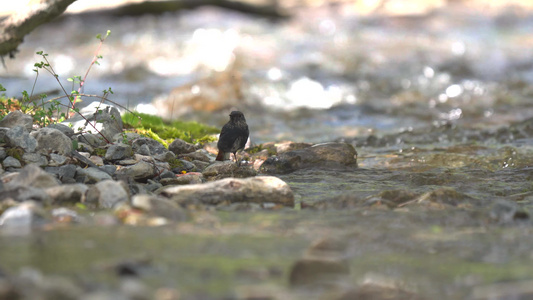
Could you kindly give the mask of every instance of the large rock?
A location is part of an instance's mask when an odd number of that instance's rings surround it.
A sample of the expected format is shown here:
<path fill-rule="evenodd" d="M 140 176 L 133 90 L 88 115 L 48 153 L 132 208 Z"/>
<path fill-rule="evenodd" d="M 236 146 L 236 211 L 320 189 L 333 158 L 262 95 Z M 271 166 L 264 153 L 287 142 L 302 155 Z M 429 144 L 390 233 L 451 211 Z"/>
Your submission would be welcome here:
<path fill-rule="evenodd" d="M 241 166 L 238 164 L 231 161 L 226 161 L 222 162 L 217 162 L 208 166 L 201 174 L 209 181 L 218 180 L 231 177 L 236 178 L 244 178 L 256 176 L 257 172 L 253 168 L 245 166 Z"/>
<path fill-rule="evenodd" d="M 5 140 L 8 147 L 18 147 L 22 148 L 26 152 L 34 152 L 37 147 L 37 140 L 31 136 L 25 128 L 21 126 L 15 126 L 7 131 L 5 136 Z"/>
<path fill-rule="evenodd" d="M 72 150 L 72 143 L 71 139 L 58 129 L 50 128 L 42 128 L 32 132 L 30 135 L 36 139 L 38 144 L 36 150 L 43 154 L 53 153 L 57 153 L 63 155 L 69 154 Z"/>
<path fill-rule="evenodd" d="M 196 151 L 196 147 L 192 144 L 186 142 L 180 139 L 175 139 L 169 146 L 169 150 L 176 154 L 176 155 L 188 153 Z"/>
<path fill-rule="evenodd" d="M 27 132 L 30 132 L 32 129 L 33 120 L 31 116 L 25 114 L 20 111 L 17 110 L 9 113 L 1 120 L 0 121 L 0 127 L 4 127 L 11 128 L 18 126 L 25 128 Z"/>
<path fill-rule="evenodd" d="M 162 195 L 167 197 L 179 204 L 191 202 L 200 202 L 204 204 L 216 205 L 225 202 L 243 202 L 266 203 L 275 203 L 290 206 L 294 206 L 294 195 L 288 184 L 276 177 L 266 176 L 260 176 L 245 179 L 229 178 L 203 184 L 196 184 L 181 186 L 168 186 L 161 188 L 157 191 Z"/>
<path fill-rule="evenodd" d="M 148 179 L 154 178 L 158 173 L 157 169 L 153 163 L 145 162 L 146 161 L 141 161 L 131 166 L 123 167 L 117 170 L 116 174 L 118 178 L 128 177 L 133 179 L 136 181 L 145 181 Z"/>
<path fill-rule="evenodd" d="M 325 143 L 323 144 L 317 144 L 313 146 L 297 150 L 284 152 L 278 156 L 268 158 L 260 167 L 260 172 L 271 174 L 278 174 L 289 173 L 299 169 L 316 167 L 323 168 L 339 168 L 357 166 L 357 153 L 355 149 L 352 145 L 344 143 Z"/>
<path fill-rule="evenodd" d="M 105 180 L 100 182 L 99 182 L 93 186 L 88 190 L 87 195 L 86 202 L 92 205 L 96 205 L 100 208 L 112 208 L 119 203 L 125 202 L 129 200 L 129 194 L 124 184 L 118 181 L 110 180 Z"/>

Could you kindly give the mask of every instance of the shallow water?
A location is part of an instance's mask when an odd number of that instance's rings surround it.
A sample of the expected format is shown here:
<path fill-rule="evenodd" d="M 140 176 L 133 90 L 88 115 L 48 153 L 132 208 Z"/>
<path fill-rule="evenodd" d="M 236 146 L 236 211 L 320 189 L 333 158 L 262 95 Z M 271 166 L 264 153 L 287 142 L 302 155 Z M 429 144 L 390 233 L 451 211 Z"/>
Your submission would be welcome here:
<path fill-rule="evenodd" d="M 243 98 L 235 105 L 246 113 L 254 143 L 285 140 L 315 142 L 339 140 L 354 144 L 359 154 L 359 168 L 344 170 L 307 169 L 280 176 L 296 192 L 297 208 L 240 211 L 236 208 L 193 212 L 190 221 L 163 227 L 78 225 L 46 227 L 23 237 L 0 234 L 0 266 L 8 273 L 19 274 L 23 267 L 32 267 L 48 275 L 68 276 L 95 288 L 120 286 L 114 265 L 131 261 L 152 292 L 164 287 L 177 289 L 184 299 L 218 299 L 256 294 L 277 299 L 333 299 L 334 295 L 369 282 L 413 292 L 427 299 L 489 299 L 497 290 L 510 300 L 530 292 L 519 285 L 533 280 L 531 236 L 533 127 L 527 119 L 532 117 L 533 41 L 529 36 L 533 25 L 533 15 L 527 11 L 505 11 L 495 15 L 451 7 L 420 16 L 395 17 L 341 13 L 332 9 L 301 10 L 291 20 L 275 22 L 212 8 L 153 16 L 111 18 L 104 15 L 69 16 L 42 27 L 28 36 L 16 61 L 7 61 L 7 70 L 0 70 L 1 81 L 10 96 L 31 88 L 34 52 L 43 48 L 56 61 L 61 78 L 83 73 L 97 45 L 92 36 L 111 28 L 113 34 L 104 45 L 101 65 L 90 72 L 86 93 L 94 93 L 111 86 L 115 93 L 111 99 L 129 107 L 150 102 L 191 81 L 197 83 L 180 92 L 194 94 L 205 87 L 201 78 L 226 67 L 242 75 L 238 85 Z M 349 273 L 331 285 L 311 292 L 289 287 L 290 268 L 318 240 L 347 241 L 340 253 L 349 267 Z M 228 107 L 212 111 L 188 111 L 178 118 L 199 120 L 218 127 L 226 121 Z M 39 92 L 58 88 L 52 79 L 41 74 L 37 88 Z M 206 84 L 208 91 L 226 91 L 228 80 L 213 86 Z M 232 103 L 232 94 L 218 101 Z M 88 220 L 94 217 L 82 211 Z"/>

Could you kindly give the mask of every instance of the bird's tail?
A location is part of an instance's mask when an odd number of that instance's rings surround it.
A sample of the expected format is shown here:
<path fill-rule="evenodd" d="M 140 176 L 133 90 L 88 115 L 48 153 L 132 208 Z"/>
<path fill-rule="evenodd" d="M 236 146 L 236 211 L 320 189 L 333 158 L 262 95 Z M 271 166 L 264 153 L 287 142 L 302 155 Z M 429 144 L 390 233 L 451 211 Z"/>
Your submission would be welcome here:
<path fill-rule="evenodd" d="M 222 151 L 219 151 L 216 158 L 216 161 L 221 161 L 225 160 L 226 153 Z"/>

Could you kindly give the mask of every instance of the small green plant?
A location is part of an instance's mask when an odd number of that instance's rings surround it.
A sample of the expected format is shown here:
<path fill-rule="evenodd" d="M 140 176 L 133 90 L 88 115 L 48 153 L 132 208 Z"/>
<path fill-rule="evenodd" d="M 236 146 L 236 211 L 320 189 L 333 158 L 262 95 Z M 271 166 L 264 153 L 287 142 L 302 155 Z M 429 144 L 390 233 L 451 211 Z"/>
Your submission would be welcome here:
<path fill-rule="evenodd" d="M 99 53 L 104 42 L 110 35 L 109 29 L 104 36 L 99 34 L 95 37 L 99 40 L 99 44 L 94 56 L 84 76 L 74 76 L 67 79 L 71 84 L 71 91 L 68 92 L 53 67 L 48 58 L 49 54 L 42 51 L 37 51 L 36 54 L 40 56 L 42 60 L 34 64 L 33 70 L 36 74 L 30 93 L 23 91 L 21 100 L 7 99 L 4 95 L 0 96 L 0 116 L 6 115 L 9 112 L 18 109 L 25 113 L 32 115 L 35 123 L 41 126 L 45 126 L 52 123 L 61 122 L 76 114 L 82 116 L 87 122 L 107 143 L 111 143 L 95 126 L 95 122 L 91 122 L 80 114 L 76 104 L 82 101 L 82 97 L 91 97 L 100 99 L 100 103 L 109 102 L 127 110 L 126 108 L 114 102 L 107 98 L 113 92 L 111 88 L 104 90 L 102 96 L 84 94 L 83 91 L 89 73 L 93 65 L 99 65 L 99 60 L 103 58 Z M 46 94 L 42 94 L 38 96 L 34 96 L 35 87 L 41 71 L 47 72 L 55 78 L 61 90 L 64 95 L 48 100 Z M 65 98 L 69 100 L 67 105 L 61 103 L 60 100 Z M 5 91 L 4 87 L 0 85 L 0 91 Z M 63 108 L 66 107 L 66 113 Z M 98 106 L 97 111 L 100 111 Z"/>

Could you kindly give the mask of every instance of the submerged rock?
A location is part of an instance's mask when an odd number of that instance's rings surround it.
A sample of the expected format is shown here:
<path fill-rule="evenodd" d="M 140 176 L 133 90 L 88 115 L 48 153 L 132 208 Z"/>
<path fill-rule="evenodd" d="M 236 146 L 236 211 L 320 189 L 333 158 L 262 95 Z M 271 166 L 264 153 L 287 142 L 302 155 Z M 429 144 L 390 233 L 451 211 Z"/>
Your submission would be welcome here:
<path fill-rule="evenodd" d="M 198 202 L 204 204 L 215 205 L 227 202 L 231 203 L 236 202 L 246 202 L 263 203 L 268 202 L 290 206 L 294 206 L 294 196 L 292 191 L 286 183 L 277 177 L 265 176 L 260 176 L 245 179 L 229 178 L 203 184 L 197 184 L 181 186 L 168 186 L 161 188 L 156 192 L 166 197 L 179 204 L 183 204 L 191 202 Z"/>
<path fill-rule="evenodd" d="M 144 194 L 140 195 L 136 195 L 132 197 L 132 206 L 136 208 L 141 209 L 154 215 L 158 216 L 174 221 L 183 221 L 187 219 L 187 216 L 185 212 L 180 206 L 168 199 L 153 195 Z"/>
<path fill-rule="evenodd" d="M 312 167 L 331 168 L 357 167 L 357 152 L 352 145 L 344 143 L 325 143 L 323 144 L 317 144 L 313 146 L 291 151 L 284 152 L 277 156 L 268 158 L 260 167 L 260 172 L 268 174 L 284 174 L 292 172 L 299 169 Z"/>

